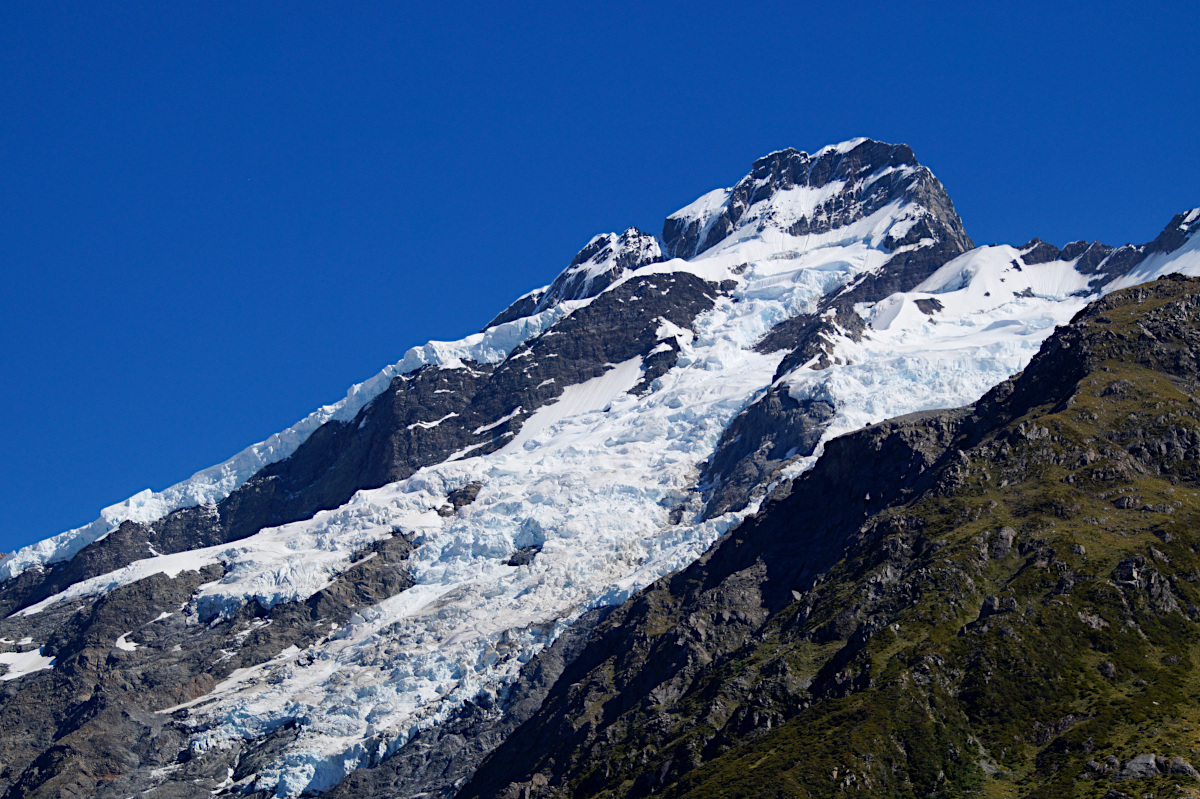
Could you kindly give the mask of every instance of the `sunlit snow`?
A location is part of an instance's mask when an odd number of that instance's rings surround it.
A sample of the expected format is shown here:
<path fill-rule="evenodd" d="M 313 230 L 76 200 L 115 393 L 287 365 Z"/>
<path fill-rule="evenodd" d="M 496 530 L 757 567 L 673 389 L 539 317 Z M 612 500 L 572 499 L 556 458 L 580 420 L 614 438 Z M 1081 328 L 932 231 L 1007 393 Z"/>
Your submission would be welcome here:
<path fill-rule="evenodd" d="M 7 666 L 7 671 L 0 676 L 0 681 L 10 681 L 38 671 L 53 668 L 56 659 L 47 656 L 43 656 L 41 648 L 24 652 L 8 652 L 0 653 L 0 664 Z"/>
<path fill-rule="evenodd" d="M 351 504 L 376 509 L 363 532 L 397 527 L 418 545 L 410 560 L 418 586 L 362 612 L 327 640 L 270 667 L 239 690 L 225 691 L 191 707 L 197 750 L 245 737 L 259 737 L 297 717 L 306 720 L 301 733 L 276 762 L 258 772 L 256 787 L 288 795 L 328 788 L 372 755 L 395 750 L 423 727 L 435 724 L 481 692 L 500 694 L 529 659 L 584 610 L 622 601 L 642 586 L 693 561 L 725 530 L 755 508 L 700 523 L 696 479 L 730 420 L 770 384 L 783 353 L 758 354 L 750 347 L 787 316 L 813 311 L 822 295 L 885 263 L 889 254 L 879 247 L 893 225 L 906 223 L 914 210 L 898 203 L 831 235 L 792 236 L 771 225 L 739 231 L 695 260 L 652 264 L 636 274 L 689 270 L 711 280 L 735 279 L 739 287 L 696 321 L 693 334 L 661 327 L 659 336 L 674 336 L 681 350 L 677 364 L 641 398 L 626 393 L 640 379 L 639 359 L 615 365 L 602 377 L 566 389 L 558 402 L 540 409 L 502 451 L 428 467 L 404 481 L 356 495 Z M 230 610 L 248 596 L 295 595 L 298 581 L 310 591 L 326 580 L 227 561 L 230 571 L 220 583 L 204 587 L 199 602 L 227 602 Z M 449 519 L 436 515 L 448 492 L 474 481 L 483 484 L 476 500 Z M 278 529 L 300 539 L 325 534 L 320 517 Z M 530 564 L 505 565 L 516 549 L 541 547 Z M 915 375 L 900 372 L 872 387 L 882 395 Z M 364 539 L 347 528 L 327 542 Z M 268 530 L 237 545 L 250 549 L 257 538 L 278 535 Z M 671 510 L 683 506 L 682 522 L 671 524 Z M 248 563 L 264 558 L 246 552 Z M 958 401 L 943 395 L 935 404 Z"/>

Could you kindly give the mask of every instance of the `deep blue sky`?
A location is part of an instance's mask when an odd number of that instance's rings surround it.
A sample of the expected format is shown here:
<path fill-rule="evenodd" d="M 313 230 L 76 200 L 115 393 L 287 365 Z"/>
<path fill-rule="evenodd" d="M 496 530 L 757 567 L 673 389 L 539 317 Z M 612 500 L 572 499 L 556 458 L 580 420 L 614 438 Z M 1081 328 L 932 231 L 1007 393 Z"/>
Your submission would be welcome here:
<path fill-rule="evenodd" d="M 1175 212 L 1200 204 L 1200 70 L 1195 54 L 1200 17 L 1184 3 L 984 4 L 631 3 L 530 5 L 348 4 L 174 2 L 101 4 L 5 3 L 0 11 L 0 357 L 5 455 L 0 461 L 0 551 L 92 520 L 100 508 L 145 487 L 162 488 L 297 420 L 422 341 L 472 333 L 515 296 L 549 281 L 593 234 L 634 224 L 658 233 L 663 217 L 707 190 L 736 182 L 757 156 L 788 145 L 809 150 L 856 135 L 909 143 L 943 181 L 976 242 L 1097 239 L 1116 244 L 1152 239 Z"/>

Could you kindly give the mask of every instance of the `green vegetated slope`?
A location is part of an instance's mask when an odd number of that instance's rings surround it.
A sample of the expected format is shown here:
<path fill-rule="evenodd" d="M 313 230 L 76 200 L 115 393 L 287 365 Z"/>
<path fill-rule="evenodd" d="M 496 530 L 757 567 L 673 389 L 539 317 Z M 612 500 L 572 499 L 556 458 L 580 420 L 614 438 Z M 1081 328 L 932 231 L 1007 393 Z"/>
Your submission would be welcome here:
<path fill-rule="evenodd" d="M 895 420 L 831 442 L 820 464 L 688 570 L 664 580 L 614 612 L 535 717 L 484 763 L 465 795 L 734 797 L 929 796 L 1033 797 L 1200 796 L 1194 762 L 1200 763 L 1200 514 L 1200 280 L 1168 278 L 1111 295 L 1092 305 L 1048 340 L 1029 368 L 969 409 Z"/>

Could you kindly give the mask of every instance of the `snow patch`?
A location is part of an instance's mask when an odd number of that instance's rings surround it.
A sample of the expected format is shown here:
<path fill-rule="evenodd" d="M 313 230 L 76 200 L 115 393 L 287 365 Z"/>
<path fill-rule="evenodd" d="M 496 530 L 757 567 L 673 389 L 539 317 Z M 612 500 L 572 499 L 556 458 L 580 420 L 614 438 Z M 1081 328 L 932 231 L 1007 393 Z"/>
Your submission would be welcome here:
<path fill-rule="evenodd" d="M 431 429 L 438 426 L 443 422 L 451 418 L 458 417 L 458 413 L 452 412 L 435 421 L 429 422 L 418 422 L 411 424 L 406 427 L 406 430 L 411 430 L 418 427 L 425 429 Z"/>
<path fill-rule="evenodd" d="M 720 213 L 732 190 L 728 188 L 717 188 L 703 195 L 696 200 L 673 213 L 669 215 L 668 219 L 698 219 L 705 220 Z"/>
<path fill-rule="evenodd" d="M 487 425 L 481 426 L 475 429 L 472 433 L 474 435 L 480 435 L 485 432 L 487 432 L 518 416 L 523 410 L 522 406 L 518 405 L 509 413 L 497 420 Z M 541 382 L 538 387 L 553 381 L 553 377 L 550 380 Z"/>
<path fill-rule="evenodd" d="M 0 681 L 10 681 L 41 670 L 50 669 L 55 665 L 56 659 L 42 655 L 43 649 L 39 649 L 25 652 L 14 652 L 0 653 L 0 664 L 7 665 L 7 671 L 0 676 Z"/>
<path fill-rule="evenodd" d="M 840 154 L 845 154 L 850 152 L 863 143 L 869 140 L 867 137 L 857 137 L 835 144 L 827 145 L 819 150 L 814 155 L 814 159 L 818 158 L 827 153 L 832 152 Z"/>
<path fill-rule="evenodd" d="M 1192 236 L 1178 249 L 1170 253 L 1155 252 L 1151 254 L 1129 273 L 1114 279 L 1104 287 L 1106 293 L 1153 280 L 1170 273 L 1178 273 L 1193 277 L 1200 276 L 1200 236 Z M 1199 209 L 1191 214 L 1200 213 Z"/>
<path fill-rule="evenodd" d="M 500 455 L 513 453 L 519 448 L 532 449 L 545 441 L 548 434 L 552 436 L 558 423 L 567 418 L 602 410 L 617 398 L 632 389 L 640 379 L 642 360 L 640 355 L 610 369 L 602 375 L 580 384 L 568 386 L 556 401 L 537 410 L 522 426 L 515 438 L 499 451 Z"/>

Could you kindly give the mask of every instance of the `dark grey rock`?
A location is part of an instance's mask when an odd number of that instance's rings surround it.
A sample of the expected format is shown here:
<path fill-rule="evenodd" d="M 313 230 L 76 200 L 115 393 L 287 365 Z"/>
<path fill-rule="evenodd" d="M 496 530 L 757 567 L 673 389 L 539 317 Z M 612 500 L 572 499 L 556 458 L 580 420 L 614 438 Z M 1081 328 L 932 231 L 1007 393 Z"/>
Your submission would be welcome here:
<path fill-rule="evenodd" d="M 631 226 L 621 234 L 603 234 L 595 237 L 574 257 L 569 265 L 550 286 L 522 297 L 489 323 L 488 327 L 532 315 L 552 307 L 566 300 L 577 300 L 597 296 L 624 275 L 641 267 L 664 260 L 657 239 Z"/>
<path fill-rule="evenodd" d="M 447 496 L 447 500 L 456 510 L 466 506 L 474 502 L 483 484 L 479 482 L 472 482 L 461 488 L 451 491 Z"/>
<path fill-rule="evenodd" d="M 289 459 L 265 467 L 220 503 L 180 510 L 150 525 L 127 522 L 106 537 L 84 548 L 73 558 L 42 573 L 31 570 L 0 585 L 0 614 L 7 614 L 56 593 L 75 582 L 112 571 L 149 554 L 151 546 L 162 555 L 238 540 L 267 527 L 289 523 L 344 504 L 358 490 L 378 487 L 412 475 L 419 467 L 436 463 L 469 446 L 480 455 L 502 447 L 536 409 L 557 399 L 564 389 L 605 373 L 612 365 L 649 354 L 660 343 L 657 333 L 663 319 L 687 329 L 698 313 L 711 308 L 723 288 L 686 273 L 664 273 L 630 280 L 557 323 L 552 330 L 517 348 L 505 362 L 495 366 L 473 364 L 461 369 L 428 368 L 394 379 L 388 389 L 361 410 L 351 422 L 330 421 L 314 432 Z"/>
<path fill-rule="evenodd" d="M 1016 531 L 1010 527 L 1003 527 L 996 533 L 991 546 L 991 557 L 996 560 L 1002 560 L 1008 556 L 1011 552 L 1016 538 Z"/>
<path fill-rule="evenodd" d="M 943 304 L 935 298 L 923 298 L 915 300 L 915 303 L 920 310 L 927 315 L 933 316 L 944 308 Z"/>
<path fill-rule="evenodd" d="M 1019 248 L 1022 252 L 1021 260 L 1029 267 L 1053 261 L 1071 261 L 1079 258 L 1076 268 L 1082 273 L 1095 275 L 1092 285 L 1097 287 L 1109 279 L 1129 273 L 1149 255 L 1157 252 L 1170 253 L 1182 246 L 1194 232 L 1194 226 L 1183 223 L 1189 212 L 1184 212 L 1176 215 L 1158 236 L 1148 244 L 1140 245 L 1127 244 L 1120 247 L 1114 247 L 1097 242 L 1074 241 L 1064 246 L 1061 251 L 1039 239 L 1035 239 Z"/>
<path fill-rule="evenodd" d="M 755 347 L 758 352 L 769 353 L 785 350 L 790 350 L 777 368 L 774 378 L 779 379 L 796 368 L 812 363 L 814 368 L 820 369 L 827 368 L 832 362 L 830 358 L 833 346 L 839 338 L 847 338 L 853 341 L 859 341 L 866 329 L 864 321 L 856 312 L 842 308 L 834 308 L 832 316 L 823 312 L 790 318 L 775 326 Z"/>
<path fill-rule="evenodd" d="M 1059 259 L 1061 251 L 1053 245 L 1045 242 L 1038 238 L 1034 239 L 1018 248 L 1021 252 L 1021 261 L 1025 264 L 1030 266 L 1054 261 Z"/>
<path fill-rule="evenodd" d="M 453 516 L 461 508 L 474 502 L 483 484 L 479 482 L 472 482 L 465 486 L 449 492 L 447 496 L 448 504 L 438 509 L 438 514 L 446 517 Z"/>
<path fill-rule="evenodd" d="M 412 544 L 398 534 L 368 548 L 376 556 L 363 560 L 305 602 L 284 604 L 266 611 L 253 603 L 227 619 L 213 618 L 208 625 L 181 609 L 200 585 L 220 578 L 219 565 L 169 578 L 161 574 L 115 589 L 94 602 L 54 606 L 32 617 L 11 617 L 0 622 L 0 635 L 7 638 L 18 631 L 44 637 L 44 652 L 56 658 L 54 667 L 2 685 L 0 697 L 0 795 L 6 799 L 67 796 L 126 797 L 132 795 L 191 796 L 198 786 L 210 793 L 238 763 L 241 750 L 219 750 L 195 757 L 188 752 L 189 729 L 171 715 L 158 712 L 203 695 L 235 669 L 266 662 L 288 646 L 304 647 L 329 631 L 332 622 L 344 623 L 357 608 L 373 604 L 412 585 L 405 563 Z M 137 647 L 132 651 L 119 650 L 114 643 L 121 636 Z"/>
<path fill-rule="evenodd" d="M 1143 753 L 1125 762 L 1118 773 L 1114 775 L 1114 779 L 1124 780 L 1131 779 L 1144 779 L 1159 776 L 1161 772 L 1158 767 L 1155 755 L 1148 753 Z"/>
<path fill-rule="evenodd" d="M 1159 770 L 1163 773 L 1178 776 L 1184 776 L 1196 779 L 1200 779 L 1200 773 L 1186 760 L 1178 756 L 1172 756 L 1168 757 L 1156 756 L 1156 764 Z"/>
<path fill-rule="evenodd" d="M 531 563 L 542 548 L 541 545 L 529 545 L 521 548 L 508 559 L 507 565 L 514 566 L 522 566 Z"/>
<path fill-rule="evenodd" d="M 703 517 L 711 518 L 732 510 L 739 510 L 762 493 L 779 470 L 794 457 L 808 456 L 813 453 L 834 413 L 833 405 L 823 401 L 798 401 L 789 396 L 787 385 L 774 387 L 735 418 L 725 430 L 716 450 L 701 479 L 707 502 Z"/>

